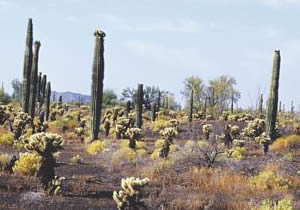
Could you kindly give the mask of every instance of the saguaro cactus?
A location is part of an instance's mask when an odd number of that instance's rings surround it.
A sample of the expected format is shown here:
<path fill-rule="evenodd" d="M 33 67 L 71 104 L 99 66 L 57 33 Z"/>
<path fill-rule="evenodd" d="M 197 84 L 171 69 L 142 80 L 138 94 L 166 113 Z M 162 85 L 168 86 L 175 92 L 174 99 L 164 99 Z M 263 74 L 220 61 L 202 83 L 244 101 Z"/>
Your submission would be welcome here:
<path fill-rule="evenodd" d="M 102 105 L 103 88 L 104 70 L 104 41 L 105 33 L 102 31 L 98 30 L 94 33 L 95 39 L 94 55 L 93 62 L 92 84 L 91 89 L 91 141 L 92 141 L 98 138 L 99 129 L 101 113 Z"/>
<path fill-rule="evenodd" d="M 48 121 L 50 112 L 50 103 L 51 97 L 50 99 L 51 95 L 51 83 L 49 82 L 47 83 L 46 94 L 46 121 Z"/>
<path fill-rule="evenodd" d="M 282 102 L 280 100 L 279 105 L 279 112 L 283 111 L 282 110 Z"/>
<path fill-rule="evenodd" d="M 136 117 L 136 126 L 137 128 L 141 128 L 142 126 L 142 118 L 143 106 L 142 108 L 143 102 L 143 84 L 138 84 L 137 93 L 137 97 L 136 112 L 137 112 Z"/>
<path fill-rule="evenodd" d="M 40 108 L 39 106 L 40 110 L 41 110 L 44 103 L 46 92 L 47 79 L 47 75 L 43 75 L 41 82 L 41 87 L 40 91 L 41 89 L 40 98 Z"/>
<path fill-rule="evenodd" d="M 280 50 L 275 50 L 274 52 L 273 65 L 272 79 L 271 84 L 268 102 L 267 108 L 266 121 L 266 134 L 269 138 L 270 142 L 266 143 L 265 146 L 264 151 L 267 152 L 269 143 L 274 141 L 275 137 L 276 139 L 275 133 L 276 119 L 277 115 L 278 101 L 279 78 L 280 72 L 280 63 L 281 61 Z"/>
<path fill-rule="evenodd" d="M 189 112 L 189 117 L 188 118 L 189 122 L 192 122 L 193 114 L 193 88 L 190 93 L 190 98 L 189 103 L 190 101 Z"/>
<path fill-rule="evenodd" d="M 157 112 L 161 111 L 160 110 L 161 100 L 161 91 L 158 92 L 157 105 Z"/>
<path fill-rule="evenodd" d="M 62 95 L 60 95 L 59 98 L 59 103 L 61 106 L 62 102 Z"/>
<path fill-rule="evenodd" d="M 152 122 L 155 122 L 156 118 L 157 104 L 155 103 L 153 103 L 151 108 L 152 114 Z"/>
<path fill-rule="evenodd" d="M 40 71 L 38 77 L 37 82 L 37 86 L 36 97 L 36 101 L 39 102 L 40 102 L 40 98 L 41 88 L 42 77 L 42 73 Z"/>
<path fill-rule="evenodd" d="M 33 54 L 32 50 L 33 38 L 33 28 L 32 19 L 30 18 L 28 22 L 27 35 L 26 39 L 26 43 L 24 59 L 23 78 L 22 98 L 22 106 L 23 112 L 27 113 L 29 112 L 29 108 L 30 88 L 30 81 L 32 64 L 32 60 Z"/>
<path fill-rule="evenodd" d="M 262 114 L 263 112 L 263 94 L 260 95 L 259 106 L 259 113 Z"/>
<path fill-rule="evenodd" d="M 39 50 L 41 45 L 39 41 L 36 41 L 34 44 L 34 51 L 32 68 L 31 75 L 30 92 L 30 104 L 29 108 L 30 114 L 32 119 L 34 119 L 35 113 L 36 95 L 37 91 L 38 77 L 38 66 L 39 54 Z"/>

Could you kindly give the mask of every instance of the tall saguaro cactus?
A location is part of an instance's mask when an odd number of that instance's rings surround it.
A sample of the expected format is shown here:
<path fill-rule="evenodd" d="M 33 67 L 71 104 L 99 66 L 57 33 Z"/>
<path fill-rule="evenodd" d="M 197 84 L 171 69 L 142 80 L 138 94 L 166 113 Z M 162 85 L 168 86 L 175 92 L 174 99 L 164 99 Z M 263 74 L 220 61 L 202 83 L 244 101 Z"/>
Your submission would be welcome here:
<path fill-rule="evenodd" d="M 47 83 L 46 94 L 46 121 L 48 121 L 50 112 L 50 108 L 51 92 L 51 83 L 49 82 Z"/>
<path fill-rule="evenodd" d="M 47 78 L 47 75 L 43 75 L 41 82 L 41 86 L 40 91 L 41 91 L 40 96 L 40 104 L 39 108 L 41 112 L 45 99 L 46 93 Z"/>
<path fill-rule="evenodd" d="M 103 88 L 104 70 L 104 41 L 105 33 L 102 31 L 98 30 L 94 33 L 95 39 L 94 55 L 93 62 L 92 82 L 91 91 L 91 127 L 90 125 L 91 131 L 91 138 L 90 140 L 92 141 L 98 138 L 99 129 L 102 105 Z"/>
<path fill-rule="evenodd" d="M 157 112 L 161 111 L 160 110 L 161 100 L 161 91 L 158 91 L 157 105 Z"/>
<path fill-rule="evenodd" d="M 37 83 L 36 99 L 37 102 L 40 102 L 41 88 L 42 77 L 42 73 L 40 72 L 39 71 Z"/>
<path fill-rule="evenodd" d="M 193 92 L 193 88 L 190 93 L 190 98 L 189 102 L 190 102 L 189 110 L 189 114 L 188 118 L 189 122 L 192 122 L 193 116 L 193 96 L 194 98 L 193 94 L 194 96 Z"/>
<path fill-rule="evenodd" d="M 34 44 L 34 51 L 32 68 L 31 73 L 30 93 L 30 100 L 29 109 L 32 120 L 33 118 L 34 120 L 35 112 L 36 97 L 38 81 L 38 66 L 39 54 L 39 50 L 41 45 L 39 41 L 36 41 Z"/>
<path fill-rule="evenodd" d="M 263 94 L 260 95 L 259 106 L 259 113 L 262 114 L 263 112 Z"/>
<path fill-rule="evenodd" d="M 275 133 L 276 119 L 277 115 L 278 101 L 279 80 L 280 72 L 280 65 L 281 61 L 280 50 L 275 50 L 274 52 L 273 65 L 272 79 L 271 84 L 268 102 L 267 108 L 266 121 L 266 134 L 269 138 L 272 143 L 276 138 Z M 265 152 L 269 151 L 268 150 L 268 143 L 266 147 L 265 145 Z"/>
<path fill-rule="evenodd" d="M 137 97 L 136 112 L 137 112 L 136 115 L 136 126 L 137 128 L 141 128 L 142 126 L 142 119 L 143 105 L 142 107 L 143 103 L 143 84 L 138 84 L 137 93 Z"/>
<path fill-rule="evenodd" d="M 23 112 L 27 113 L 29 112 L 29 108 L 30 88 L 30 81 L 32 64 L 32 60 L 33 54 L 32 50 L 33 38 L 33 28 L 32 19 L 30 18 L 28 22 L 27 32 L 26 43 L 24 59 L 23 75 L 23 79 L 22 98 L 22 106 Z"/>

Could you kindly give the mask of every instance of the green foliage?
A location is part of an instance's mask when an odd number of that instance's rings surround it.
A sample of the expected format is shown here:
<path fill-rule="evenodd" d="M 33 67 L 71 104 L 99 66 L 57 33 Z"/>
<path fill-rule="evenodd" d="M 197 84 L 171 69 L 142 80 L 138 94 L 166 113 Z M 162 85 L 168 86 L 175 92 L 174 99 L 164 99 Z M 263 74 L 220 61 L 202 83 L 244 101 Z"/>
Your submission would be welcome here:
<path fill-rule="evenodd" d="M 258 210 L 291 210 L 293 209 L 292 200 L 289 198 L 285 198 L 280 200 L 277 202 L 272 201 L 274 200 L 268 199 L 262 200 L 259 207 L 258 206 Z"/>
<path fill-rule="evenodd" d="M 13 133 L 8 132 L 6 133 L 1 133 L 0 138 L 0 145 L 13 145 L 14 141 L 14 137 Z"/>
<path fill-rule="evenodd" d="M 94 141 L 88 145 L 87 150 L 88 154 L 93 155 L 97 155 L 106 147 L 106 143 L 103 141 L 98 140 Z"/>
<path fill-rule="evenodd" d="M 3 104 L 1 105 L 6 105 L 11 102 L 11 98 L 7 93 L 6 94 L 4 90 L 0 88 L 0 105 Z"/>
<path fill-rule="evenodd" d="M 108 108 L 106 107 L 117 105 L 117 95 L 114 91 L 114 90 L 111 89 L 107 89 L 103 91 L 103 95 L 102 104 L 103 108 Z"/>
<path fill-rule="evenodd" d="M 16 161 L 14 166 L 13 167 L 13 172 L 17 174 L 31 176 L 37 176 L 39 170 L 41 166 L 41 156 L 37 155 L 38 154 L 24 153 L 20 153 L 19 156 L 19 160 Z"/>

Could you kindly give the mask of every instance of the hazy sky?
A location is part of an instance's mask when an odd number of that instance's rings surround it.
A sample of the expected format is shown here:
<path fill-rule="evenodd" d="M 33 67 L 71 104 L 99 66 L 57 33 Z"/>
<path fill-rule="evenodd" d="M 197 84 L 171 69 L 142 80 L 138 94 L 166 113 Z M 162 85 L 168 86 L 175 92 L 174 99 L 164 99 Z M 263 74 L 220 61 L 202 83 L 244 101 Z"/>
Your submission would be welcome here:
<path fill-rule="evenodd" d="M 221 75 L 229 75 L 235 77 L 238 83 L 237 88 L 242 93 L 241 106 L 255 106 L 259 89 L 267 96 L 271 74 L 273 50 L 277 48 L 281 49 L 282 60 L 280 84 L 280 97 L 289 109 L 292 98 L 298 108 L 300 101 L 299 91 L 300 87 L 300 29 L 299 25 L 300 15 L 300 0 L 140 0 L 10 0 L 0 0 L 0 81 L 5 81 L 6 90 L 11 91 L 10 81 L 15 78 L 21 79 L 22 75 L 24 55 L 26 30 L 28 18 L 32 16 L 34 25 L 34 39 L 41 41 L 39 70 L 46 74 L 51 82 L 53 90 L 60 91 L 70 91 L 90 94 L 92 60 L 94 41 L 93 32 L 98 28 L 106 32 L 105 45 L 105 88 L 112 88 L 118 92 L 127 87 L 136 87 L 137 83 L 157 86 L 175 93 L 177 99 L 181 101 L 180 91 L 183 87 L 183 79 L 192 75 L 198 75 L 206 82 Z"/>

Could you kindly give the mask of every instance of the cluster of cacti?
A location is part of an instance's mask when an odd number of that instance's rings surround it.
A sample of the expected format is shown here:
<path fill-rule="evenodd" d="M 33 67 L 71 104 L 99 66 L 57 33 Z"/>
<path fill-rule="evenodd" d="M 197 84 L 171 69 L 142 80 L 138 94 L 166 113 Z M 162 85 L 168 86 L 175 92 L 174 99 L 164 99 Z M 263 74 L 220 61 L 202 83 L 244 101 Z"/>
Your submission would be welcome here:
<path fill-rule="evenodd" d="M 29 125 L 31 122 L 31 118 L 28 114 L 23 112 L 19 112 L 15 118 L 14 119 L 11 125 L 11 130 L 14 134 L 14 138 L 15 140 L 19 140 L 20 137 L 25 134 L 26 130 L 25 132 L 26 125 Z"/>
<path fill-rule="evenodd" d="M 212 128 L 213 128 L 212 124 L 204 124 L 202 127 L 202 131 L 204 138 L 208 140 L 210 137 L 211 131 L 212 133 Z"/>
<path fill-rule="evenodd" d="M 22 141 L 26 150 L 30 152 L 34 152 L 41 156 L 42 157 L 41 164 L 38 175 L 40 177 L 43 188 L 47 190 L 51 184 L 52 181 L 55 177 L 55 171 L 54 169 L 56 165 L 56 162 L 54 157 L 53 154 L 54 153 L 62 149 L 64 144 L 64 139 L 60 136 L 56 134 L 40 133 L 31 136 L 29 139 L 25 138 Z"/>
<path fill-rule="evenodd" d="M 163 158 L 167 158 L 170 150 L 170 146 L 173 142 L 173 138 L 177 136 L 178 134 L 178 132 L 176 128 L 170 127 L 169 128 L 165 128 L 165 129 L 160 131 L 160 133 L 163 139 L 164 139 L 164 143 L 163 146 L 160 151 L 159 156 L 159 157 Z"/>
<path fill-rule="evenodd" d="M 98 138 L 99 129 L 102 105 L 103 86 L 104 72 L 104 41 L 105 33 L 102 31 L 98 30 L 94 33 L 95 39 L 95 46 L 94 50 L 93 67 L 92 77 L 91 96 L 91 123 L 90 127 L 91 131 L 91 139 L 89 140 L 93 141 Z"/>
<path fill-rule="evenodd" d="M 177 119 L 172 119 L 170 120 L 169 121 L 170 127 L 175 128 L 178 132 L 178 127 L 180 123 L 179 122 Z"/>
<path fill-rule="evenodd" d="M 247 126 L 243 129 L 243 136 L 251 138 L 255 139 L 253 138 L 260 136 L 265 130 L 265 121 L 261 119 L 256 119 L 254 120 L 249 122 Z"/>
<path fill-rule="evenodd" d="M 129 140 L 129 148 L 134 149 L 135 149 L 136 143 L 136 141 L 140 140 L 142 137 L 142 130 L 139 128 L 131 128 L 127 129 L 127 130 L 125 134 L 126 136 Z"/>
<path fill-rule="evenodd" d="M 205 112 L 201 111 L 199 111 L 193 114 L 193 118 L 196 120 L 203 120 L 207 117 L 206 116 Z"/>
<path fill-rule="evenodd" d="M 118 117 L 115 128 L 116 137 L 117 139 L 126 138 L 126 133 L 129 128 L 133 128 L 134 126 L 134 122 L 135 124 L 134 118 L 130 118 L 120 117 L 119 119 Z"/>
<path fill-rule="evenodd" d="M 4 124 L 7 119 L 8 121 L 9 116 L 6 112 L 6 106 L 5 105 L 1 105 L 0 108 L 0 125 L 3 125 Z"/>
<path fill-rule="evenodd" d="M 87 120 L 84 119 L 80 120 L 79 127 L 77 128 L 75 128 L 75 134 L 76 134 L 82 143 L 84 141 L 85 129 L 86 125 L 86 121 Z"/>
<path fill-rule="evenodd" d="M 118 209 L 120 210 L 124 210 L 128 209 L 129 210 L 133 209 L 137 209 L 142 206 L 143 208 L 144 206 L 143 201 L 142 201 L 140 193 L 141 188 L 148 184 L 151 180 L 148 178 L 141 179 L 132 177 L 130 178 L 122 179 L 121 181 L 121 185 L 122 189 L 118 192 L 114 191 L 113 194 L 113 198 L 117 204 Z"/>

